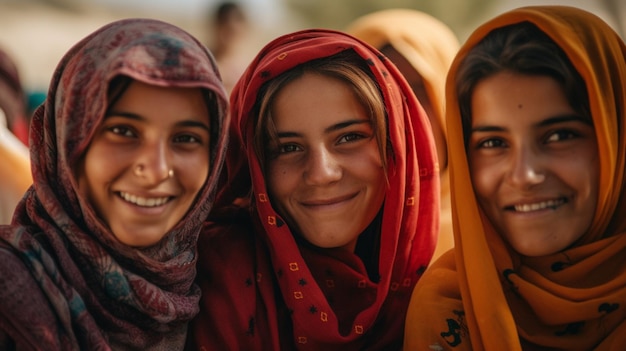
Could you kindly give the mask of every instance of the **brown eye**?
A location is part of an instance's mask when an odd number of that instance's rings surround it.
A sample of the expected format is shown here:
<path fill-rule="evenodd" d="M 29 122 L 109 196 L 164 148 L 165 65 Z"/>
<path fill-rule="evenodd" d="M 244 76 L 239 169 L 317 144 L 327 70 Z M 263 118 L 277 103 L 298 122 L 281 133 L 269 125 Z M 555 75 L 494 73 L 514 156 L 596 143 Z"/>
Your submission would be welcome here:
<path fill-rule="evenodd" d="M 114 134 L 127 137 L 131 137 L 135 135 L 134 134 L 131 130 L 130 128 L 123 126 L 113 126 L 108 128 L 108 130 L 112 132 Z"/>

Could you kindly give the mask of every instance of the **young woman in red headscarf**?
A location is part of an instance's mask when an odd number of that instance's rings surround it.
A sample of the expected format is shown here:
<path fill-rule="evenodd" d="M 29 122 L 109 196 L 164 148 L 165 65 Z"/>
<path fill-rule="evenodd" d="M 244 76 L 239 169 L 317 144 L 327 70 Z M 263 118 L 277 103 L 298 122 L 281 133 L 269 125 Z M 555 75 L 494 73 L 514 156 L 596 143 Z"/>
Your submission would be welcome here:
<path fill-rule="evenodd" d="M 212 56 L 202 44 L 180 28 L 159 21 L 146 19 L 126 19 L 106 25 L 79 42 L 63 57 L 52 79 L 47 100 L 37 110 L 31 123 L 30 144 L 34 183 L 18 206 L 12 224 L 0 229 L 0 349 L 73 350 L 106 350 L 110 349 L 175 350 L 184 348 L 188 321 L 198 312 L 199 288 L 194 284 L 197 238 L 210 208 L 225 145 L 227 99 Z"/>
<path fill-rule="evenodd" d="M 455 248 L 435 262 L 416 286 L 407 317 L 405 350 L 625 350 L 626 341 L 626 47 L 619 35 L 597 16 L 576 8 L 561 6 L 540 6 L 516 9 L 500 15 L 479 27 L 464 44 L 452 65 L 446 88 Z"/>
<path fill-rule="evenodd" d="M 199 243 L 198 281 L 203 292 L 200 315 L 194 320 L 192 342 L 197 349 L 244 350 L 392 350 L 401 348 L 406 308 L 410 292 L 430 262 L 436 241 L 439 207 L 439 177 L 435 146 L 426 115 L 396 67 L 374 48 L 346 34 L 328 30 L 306 30 L 278 37 L 262 49 L 237 84 L 231 97 L 231 140 L 218 204 Z"/>

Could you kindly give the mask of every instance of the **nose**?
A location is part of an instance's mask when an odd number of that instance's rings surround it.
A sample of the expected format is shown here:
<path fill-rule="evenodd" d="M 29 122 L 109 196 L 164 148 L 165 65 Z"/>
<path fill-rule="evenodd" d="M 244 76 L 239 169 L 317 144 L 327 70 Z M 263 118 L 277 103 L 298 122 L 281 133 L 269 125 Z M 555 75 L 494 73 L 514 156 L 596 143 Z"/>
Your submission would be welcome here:
<path fill-rule="evenodd" d="M 304 178 L 305 183 L 309 185 L 324 185 L 332 183 L 341 179 L 342 173 L 342 169 L 339 161 L 336 156 L 325 147 L 321 146 L 310 150 L 307 156 Z"/>
<path fill-rule="evenodd" d="M 530 147 L 522 147 L 514 153 L 509 176 L 510 182 L 518 187 L 527 188 L 541 183 L 545 181 L 545 169 L 540 152 Z"/>
<path fill-rule="evenodd" d="M 133 170 L 134 174 L 140 178 L 146 184 L 157 184 L 162 182 L 173 175 L 173 168 L 172 168 L 169 160 L 168 149 L 166 143 L 160 142 L 158 143 L 146 143 L 139 151 Z"/>

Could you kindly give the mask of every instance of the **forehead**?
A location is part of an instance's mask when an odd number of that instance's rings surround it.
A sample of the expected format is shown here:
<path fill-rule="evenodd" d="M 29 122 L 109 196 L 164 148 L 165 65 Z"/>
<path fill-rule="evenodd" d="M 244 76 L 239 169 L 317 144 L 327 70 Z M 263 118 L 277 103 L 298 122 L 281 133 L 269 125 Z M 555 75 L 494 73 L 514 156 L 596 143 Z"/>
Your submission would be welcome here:
<path fill-rule="evenodd" d="M 472 124 L 509 124 L 532 123 L 537 120 L 564 114 L 574 114 L 575 112 L 568 102 L 563 88 L 556 80 L 548 76 L 519 74 L 508 72 L 502 72 L 481 81 L 477 84 L 472 95 Z"/>
<path fill-rule="evenodd" d="M 306 129 L 316 127 L 321 128 L 345 119 L 368 119 L 363 106 L 350 85 L 341 79 L 320 74 L 306 73 L 300 77 L 286 84 L 278 93 L 272 104 L 272 118 L 277 128 Z"/>

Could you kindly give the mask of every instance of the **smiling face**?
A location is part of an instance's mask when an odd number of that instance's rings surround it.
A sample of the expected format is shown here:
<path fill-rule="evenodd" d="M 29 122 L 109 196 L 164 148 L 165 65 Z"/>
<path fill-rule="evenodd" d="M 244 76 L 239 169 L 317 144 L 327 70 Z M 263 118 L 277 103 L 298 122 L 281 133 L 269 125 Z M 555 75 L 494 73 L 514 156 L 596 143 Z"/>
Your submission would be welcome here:
<path fill-rule="evenodd" d="M 209 112 L 200 88 L 164 88 L 133 81 L 117 101 L 110 107 L 105 119 L 96 132 L 77 172 L 79 187 L 103 221 L 108 226 L 119 241 L 130 246 L 148 246 L 156 243 L 183 218 L 193 203 L 195 198 L 207 179 L 209 170 Z"/>
<path fill-rule="evenodd" d="M 385 196 L 386 180 L 374 128 L 367 113 L 348 84 L 338 79 L 316 74 L 306 73 L 299 78 L 287 84 L 277 95 L 272 107 L 272 118 L 278 137 L 278 145 L 271 145 L 271 154 L 268 164 L 268 186 L 273 205 L 286 220 L 292 229 L 314 245 L 324 248 L 342 247 L 354 252 L 358 237 L 373 220 L 381 207 Z"/>
<path fill-rule="evenodd" d="M 597 203 L 599 180 L 599 170 L 597 142 L 592 121 L 579 115 L 568 103 L 562 88 L 554 79 L 546 76 L 533 76 L 502 72 L 485 79 L 477 84 L 471 99 L 472 129 L 468 147 L 468 156 L 473 185 L 480 204 L 497 231 L 503 235 L 516 251 L 526 256 L 541 256 L 558 252 L 568 247 L 583 235 L 591 225 Z"/>

